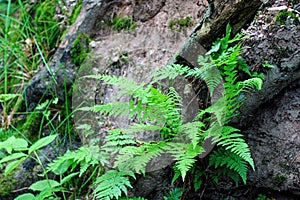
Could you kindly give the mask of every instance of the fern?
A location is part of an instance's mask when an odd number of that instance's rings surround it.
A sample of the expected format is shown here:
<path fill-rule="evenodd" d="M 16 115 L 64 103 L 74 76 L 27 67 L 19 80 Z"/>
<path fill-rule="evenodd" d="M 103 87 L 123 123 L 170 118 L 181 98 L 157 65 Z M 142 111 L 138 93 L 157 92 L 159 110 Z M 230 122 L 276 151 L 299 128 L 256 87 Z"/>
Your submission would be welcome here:
<path fill-rule="evenodd" d="M 251 74 L 245 60 L 239 57 L 244 50 L 240 42 L 244 37 L 241 33 L 230 40 L 231 27 L 226 26 L 226 36 L 214 42 L 211 50 L 204 56 L 199 56 L 198 62 L 201 67 L 192 69 L 178 64 L 168 65 L 152 75 L 150 84 L 140 83 L 120 77 L 105 75 L 93 75 L 84 77 L 100 80 L 105 84 L 116 86 L 120 89 L 119 96 L 129 95 L 129 102 L 118 102 L 81 108 L 80 110 L 96 112 L 109 116 L 125 116 L 135 121 L 126 129 L 118 129 L 110 130 L 100 152 L 106 155 L 110 154 L 116 168 L 121 171 L 111 170 L 97 178 L 97 187 L 95 191 L 96 198 L 107 199 L 119 198 L 122 193 L 128 194 L 126 187 L 131 187 L 128 176 L 134 177 L 133 172 L 145 175 L 147 165 L 155 158 L 165 153 L 171 154 L 175 161 L 174 169 L 176 173 L 172 181 L 173 182 L 181 175 L 183 182 L 188 172 L 192 170 L 199 155 L 205 151 L 202 144 L 205 139 L 210 138 L 220 147 L 210 155 L 209 167 L 213 166 L 219 170 L 216 175 L 228 174 L 237 183 L 240 176 L 245 184 L 247 176 L 247 165 L 251 166 L 254 171 L 254 163 L 248 146 L 239 130 L 230 126 L 226 126 L 234 116 L 238 115 L 238 111 L 243 101 L 243 92 L 248 92 L 254 89 L 262 89 L 262 80 Z M 205 81 L 211 96 L 216 88 L 223 82 L 224 92 L 223 96 L 212 105 L 205 109 L 200 111 L 193 122 L 184 123 L 182 117 L 182 102 L 181 98 L 174 88 L 170 87 L 167 93 L 156 87 L 164 79 L 174 80 L 179 76 L 194 77 Z M 58 161 L 51 166 L 53 170 L 64 172 L 69 168 L 73 169 L 78 164 L 82 165 L 80 175 L 86 170 L 89 165 L 99 164 L 104 165 L 103 159 L 79 159 L 70 153 L 66 153 L 65 163 Z M 132 137 L 131 133 L 149 132 L 153 132 L 162 136 L 163 141 L 144 142 Z M 199 189 L 202 182 L 200 178 L 207 171 L 197 172 L 195 188 Z M 240 80 L 239 75 L 242 71 L 251 77 L 246 80 Z M 82 151 L 80 157 L 86 156 Z M 219 180 L 215 175 L 214 180 Z M 232 46 L 236 41 L 236 45 Z M 57 170 L 61 167 L 61 171 Z"/>
<path fill-rule="evenodd" d="M 194 158 L 200 154 L 200 153 L 204 152 L 204 149 L 200 146 L 198 145 L 194 148 L 192 144 L 169 142 L 165 148 L 165 150 L 173 156 L 175 161 L 176 161 L 175 166 L 180 172 L 182 177 L 183 182 L 187 173 L 192 167 L 195 162 L 196 162 L 196 158 Z"/>
<path fill-rule="evenodd" d="M 177 64 L 173 64 L 171 65 L 167 65 L 164 67 L 158 70 L 154 73 L 153 72 L 152 79 L 153 79 L 151 83 L 149 84 L 153 84 L 165 79 L 172 80 L 173 80 L 180 75 L 183 75 L 191 68 L 187 67 Z"/>
<path fill-rule="evenodd" d="M 164 94 L 159 90 L 155 88 L 150 85 L 143 89 L 144 83 L 140 84 L 130 80 L 129 81 L 122 78 L 112 76 L 104 75 L 91 75 L 84 78 L 94 78 L 99 79 L 103 81 L 108 84 L 116 85 L 121 88 L 121 92 L 119 93 L 132 95 L 129 103 L 125 102 L 119 102 L 111 103 L 103 105 L 97 105 L 90 107 L 84 107 L 79 110 L 96 112 L 110 116 L 124 116 L 128 114 L 129 119 L 136 116 L 140 124 L 141 123 L 148 124 L 151 126 L 143 126 L 143 130 L 152 129 L 161 126 L 161 130 L 160 133 L 163 138 L 171 138 L 175 136 L 178 131 L 179 126 L 182 124 L 182 117 L 180 112 L 182 105 L 181 98 L 175 90 L 174 88 L 169 88 L 168 94 Z M 134 129 L 142 131 L 142 129 L 137 129 L 142 127 L 133 126 L 129 132 Z"/>
<path fill-rule="evenodd" d="M 107 136 L 105 138 L 105 142 L 103 146 L 102 145 L 103 150 L 111 154 L 111 155 L 116 154 L 118 153 L 120 149 L 121 149 L 125 146 L 130 145 L 135 145 L 136 143 L 132 135 L 129 135 L 125 132 L 120 129 L 114 129 L 109 131 Z"/>
<path fill-rule="evenodd" d="M 244 160 L 249 163 L 253 170 L 255 169 L 254 166 L 254 162 L 251 156 L 250 150 L 247 144 L 243 138 L 242 139 L 243 135 L 239 133 L 239 130 L 235 128 L 229 126 L 225 126 L 224 128 L 223 126 L 222 135 L 219 137 L 214 137 L 213 140 L 215 142 L 219 145 L 224 147 L 226 150 L 230 150 L 233 153 L 239 156 Z"/>
<path fill-rule="evenodd" d="M 179 127 L 179 133 L 176 137 L 175 139 L 178 140 L 182 141 L 186 141 L 192 144 L 194 149 L 197 145 L 201 144 L 201 143 L 204 138 L 203 130 L 204 130 L 206 125 L 202 122 L 200 121 L 196 121 L 194 122 L 186 123 Z"/>
<path fill-rule="evenodd" d="M 140 173 L 145 174 L 145 170 L 148 163 L 154 158 L 162 154 L 163 152 L 163 147 L 165 147 L 165 142 L 159 142 L 155 143 L 148 143 L 138 144 L 141 146 L 128 146 L 124 147 L 120 150 L 115 162 L 115 166 L 119 168 L 121 170 L 131 170 L 137 172 L 135 173 Z"/>
<path fill-rule="evenodd" d="M 219 148 L 212 153 L 209 158 L 209 166 L 213 166 L 221 172 L 230 176 L 236 183 L 237 185 L 238 179 L 233 172 L 234 172 L 238 173 L 240 177 L 241 177 L 244 183 L 245 184 L 246 184 L 247 176 L 247 170 L 248 170 L 246 161 L 238 155 L 232 152 L 222 148 Z M 222 170 L 221 171 L 220 167 L 225 167 L 228 169 Z"/>
<path fill-rule="evenodd" d="M 133 97 L 138 97 L 139 99 L 143 99 L 144 95 L 147 94 L 144 89 L 145 83 L 138 83 L 130 79 L 126 79 L 122 77 L 112 76 L 102 74 L 100 75 L 90 75 L 82 77 L 84 78 L 90 78 L 98 80 L 102 80 L 105 84 L 112 85 L 116 86 L 121 89 L 121 93 L 120 91 L 119 96 L 121 96 L 125 94 L 131 94 L 135 96 Z"/>
<path fill-rule="evenodd" d="M 127 194 L 127 187 L 132 188 L 128 177 L 131 177 L 135 179 L 135 176 L 133 172 L 129 171 L 125 171 L 109 170 L 104 174 L 97 178 L 94 184 L 98 186 L 96 188 L 94 191 L 96 198 L 103 200 L 109 200 L 114 198 L 118 199 L 122 195 L 122 191 L 126 196 Z"/>
<path fill-rule="evenodd" d="M 262 86 L 263 83 L 261 78 L 250 78 L 252 79 L 248 79 L 239 83 L 240 85 L 238 86 L 242 88 L 242 92 L 247 92 L 251 90 L 256 89 L 261 90 Z"/>
<path fill-rule="evenodd" d="M 182 189 L 178 188 L 175 188 L 171 190 L 167 196 L 164 196 L 164 200 L 180 200 L 181 196 L 183 193 Z"/>
<path fill-rule="evenodd" d="M 116 116 L 120 115 L 123 116 L 127 114 L 132 108 L 133 107 L 130 107 L 128 103 L 122 102 L 114 102 L 116 103 L 112 103 L 101 105 L 96 105 L 92 107 L 83 107 L 78 110 L 86 111 L 90 111 L 96 113 L 105 114 L 108 116 Z"/>
<path fill-rule="evenodd" d="M 108 154 L 101 152 L 98 146 L 84 146 L 77 149 L 79 150 L 73 151 L 69 151 L 67 152 L 56 160 L 49 164 L 48 169 L 48 171 L 52 171 L 54 173 L 58 175 L 62 175 L 70 169 L 72 171 L 74 170 L 76 166 L 80 165 L 80 172 L 79 176 L 82 176 L 85 171 L 90 167 L 98 165 L 102 165 L 103 166 L 108 163 L 107 158 L 108 158 Z"/>

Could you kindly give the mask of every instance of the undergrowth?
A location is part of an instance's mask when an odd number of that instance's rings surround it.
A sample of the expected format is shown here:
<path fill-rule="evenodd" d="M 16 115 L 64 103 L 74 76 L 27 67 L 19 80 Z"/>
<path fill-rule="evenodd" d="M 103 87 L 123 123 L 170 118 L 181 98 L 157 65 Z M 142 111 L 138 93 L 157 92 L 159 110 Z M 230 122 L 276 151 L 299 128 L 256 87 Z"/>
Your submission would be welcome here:
<path fill-rule="evenodd" d="M 0 62 L 0 93 L 9 96 L 15 95 L 14 97 L 3 101 L 3 123 L 0 125 L 6 129 L 8 129 L 11 124 L 17 124 L 11 120 L 19 118 L 13 116 L 21 110 L 27 110 L 25 101 L 22 94 L 27 84 L 35 75 L 39 69 L 45 67 L 52 76 L 52 81 L 56 81 L 47 63 L 54 53 L 63 33 L 66 28 L 63 24 L 63 19 L 58 19 L 55 14 L 60 9 L 58 0 L 35 1 L 30 4 L 29 1 L 23 1 L 19 0 L 15 1 L 8 0 L 4 5 L 4 9 L 0 14 L 0 22 L 1 26 L 0 31 L 0 53 L 1 57 Z"/>
<path fill-rule="evenodd" d="M 42 97 L 35 109 L 29 112 L 27 101 L 24 97 L 23 92 L 29 82 L 41 68 L 46 68 L 49 73 L 52 77 L 51 81 L 56 82 L 55 78 L 50 68 L 47 63 L 53 55 L 66 30 L 66 26 L 69 16 L 63 5 L 64 1 L 58 0 L 34 1 L 8 0 L 6 1 L 0 1 L 0 86 L 0 153 L 1 162 L 0 167 L 1 179 L 1 183 L 6 179 L 2 178 L 6 175 L 11 176 L 9 172 L 17 168 L 23 161 L 32 159 L 36 161 L 41 168 L 46 172 L 43 161 L 48 156 L 39 154 L 38 151 L 43 145 L 35 149 L 35 144 L 42 142 L 46 139 L 44 133 L 45 129 L 49 130 L 49 137 L 56 136 L 58 132 L 63 133 L 65 130 L 65 135 L 60 138 L 54 146 L 61 146 L 67 136 L 70 141 L 69 145 L 72 150 L 71 132 L 72 128 L 70 122 L 72 112 L 67 110 L 69 109 L 69 101 L 66 87 L 64 105 L 61 105 L 54 94 L 52 99 L 46 100 Z M 81 6 L 75 6 L 76 10 L 70 17 L 69 25 L 74 22 L 80 10 Z M 17 184 L 13 184 L 9 191 L 6 191 L 7 195 L 0 192 L 1 198 L 12 198 L 13 193 L 11 192 Z M 64 14 L 65 18 L 58 17 L 58 13 Z M 42 175 L 48 182 L 48 176 L 43 174 Z M 76 5 L 82 3 L 80 0 Z M 58 149 L 53 152 L 62 151 Z M 11 178 L 12 183 L 15 179 Z M 47 162 L 51 161 L 47 158 Z"/>
<path fill-rule="evenodd" d="M 40 180 L 29 186 L 30 192 L 21 195 L 15 199 L 65 199 L 85 197 L 107 200 L 114 199 L 143 199 L 142 197 L 132 198 L 125 198 L 132 187 L 132 181 L 136 178 L 136 174 L 146 175 L 146 167 L 154 159 L 166 153 L 172 156 L 174 163 L 174 174 L 173 183 L 179 178 L 185 182 L 189 173 L 194 173 L 194 190 L 201 188 L 203 176 L 209 176 L 217 183 L 220 176 L 225 174 L 231 177 L 236 184 L 246 183 L 248 167 L 255 169 L 249 148 L 240 130 L 229 125 L 232 118 L 237 116 L 243 100 L 243 93 L 262 88 L 262 79 L 252 74 L 241 57 L 243 50 L 241 43 L 245 36 L 239 34 L 231 38 L 231 29 L 229 24 L 226 29 L 226 36 L 214 42 L 210 51 L 204 56 L 199 56 L 198 62 L 201 68 L 191 68 L 177 64 L 169 65 L 154 73 L 150 83 L 138 83 L 130 79 L 102 74 L 82 77 L 84 79 L 97 79 L 108 85 L 113 85 L 120 89 L 119 96 L 128 95 L 130 100 L 126 102 L 118 102 L 79 108 L 82 111 L 98 113 L 111 117 L 124 116 L 133 121 L 128 128 L 117 128 L 109 130 L 104 139 L 104 145 L 100 146 L 93 144 L 86 145 L 74 150 L 70 150 L 47 165 L 41 162 L 39 150 L 49 144 L 59 140 L 57 128 L 53 125 L 50 113 L 50 106 L 57 103 L 57 99 L 40 104 L 39 107 L 52 132 L 49 136 L 42 137 L 32 144 L 25 139 L 12 136 L 0 143 L 0 148 L 4 154 L 0 162 L 5 174 L 14 170 L 24 161 L 29 158 L 34 159 L 41 166 L 43 173 Z M 165 79 L 173 80 L 179 76 L 191 77 L 205 80 L 211 96 L 217 87 L 223 81 L 224 92 L 216 102 L 199 112 L 192 122 L 184 122 L 181 97 L 173 87 L 167 88 L 167 92 L 158 86 Z M 196 163 L 199 159 L 199 155 L 204 152 L 203 142 L 210 138 L 217 147 L 209 155 L 209 162 L 205 168 L 197 167 Z M 161 139 L 157 141 L 142 141 L 134 137 L 134 133 L 150 132 L 158 135 Z M 166 200 L 181 199 L 184 193 L 184 189 L 175 188 L 163 198 Z M 1 97 L 4 103 L 19 96 L 10 96 L 6 86 L 6 92 Z M 248 79 L 240 81 L 239 76 L 240 72 L 248 74 Z M 220 72 L 222 76 L 215 76 L 216 70 Z M 82 125 L 82 129 L 89 127 Z M 5 69 L 7 74 L 8 65 Z M 73 114 L 69 112 L 68 117 Z M 88 188 L 88 192 L 84 193 Z"/>

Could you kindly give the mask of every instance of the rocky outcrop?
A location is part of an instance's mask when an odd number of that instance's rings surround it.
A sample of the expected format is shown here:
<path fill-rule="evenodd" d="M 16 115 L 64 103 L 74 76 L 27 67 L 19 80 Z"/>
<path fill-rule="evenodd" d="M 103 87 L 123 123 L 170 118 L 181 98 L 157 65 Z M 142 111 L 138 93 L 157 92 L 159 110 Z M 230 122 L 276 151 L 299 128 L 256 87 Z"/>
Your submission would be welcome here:
<path fill-rule="evenodd" d="M 240 199 L 256 198 L 259 193 L 269 194 L 273 198 L 285 196 L 282 191 L 294 195 L 299 195 L 300 188 L 299 181 L 300 157 L 299 153 L 300 147 L 299 128 L 300 108 L 299 85 L 298 81 L 300 77 L 299 26 L 271 26 L 261 35 L 253 30 L 251 35 L 251 29 L 255 28 L 257 24 L 249 27 L 247 34 L 251 36 L 244 44 L 252 47 L 246 52 L 245 56 L 253 70 L 264 70 L 266 78 L 263 89 L 258 92 L 254 92 L 245 96 L 245 101 L 241 109 L 241 115 L 235 122 L 245 134 L 253 154 L 256 165 L 256 171 L 249 174 L 249 181 L 246 187 L 236 187 L 227 180 L 217 186 L 207 183 L 206 188 L 199 193 L 191 193 L 189 199 L 204 197 L 214 199 L 220 199 L 230 197 Z M 80 33 L 89 33 L 92 39 L 99 38 L 100 42 L 93 43 L 95 50 L 102 51 L 107 46 L 96 46 L 109 43 L 109 34 L 99 36 L 97 24 L 108 13 L 112 15 L 112 5 L 116 9 L 120 8 L 127 14 L 140 7 L 147 8 L 146 0 L 136 4 L 124 4 L 120 1 L 100 1 L 90 4 L 84 0 L 85 4 L 79 17 L 71 28 L 49 64 L 51 71 L 43 69 L 33 78 L 27 87 L 25 93 L 26 98 L 30 105 L 29 110 L 33 109 L 42 96 L 51 98 L 53 91 L 63 101 L 64 82 L 68 87 L 73 83 L 78 68 L 71 60 L 70 52 L 74 41 Z M 190 66 L 197 66 L 197 57 L 199 53 L 205 52 L 216 38 L 221 37 L 225 31 L 226 24 L 230 22 L 235 33 L 244 27 L 251 20 L 262 3 L 258 0 L 252 1 L 241 0 L 231 1 L 216 1 L 209 1 L 210 6 L 202 20 L 197 24 L 187 42 L 171 62 L 186 64 Z M 169 184 L 171 169 L 167 168 L 150 174 L 144 178 L 139 179 L 132 194 L 144 196 L 150 199 L 160 199 L 163 193 L 171 188 Z M 165 9 L 173 2 L 182 2 L 165 0 L 151 5 L 156 7 L 144 15 L 134 16 L 134 18 L 141 22 L 140 26 L 146 26 L 148 21 L 150 25 L 155 25 L 159 28 L 166 28 L 171 15 L 178 12 L 173 10 L 168 13 Z M 154 54 L 152 49 L 143 51 L 133 46 L 135 57 L 141 56 L 140 62 L 144 62 L 146 56 L 153 57 L 159 62 L 166 59 L 165 55 L 170 53 L 169 49 L 160 49 L 159 55 Z M 134 70 L 142 70 L 138 67 L 127 71 L 119 65 L 122 55 L 118 54 L 112 54 L 112 67 L 116 67 L 113 71 L 125 76 Z M 265 70 L 259 66 L 267 60 L 276 68 Z M 138 29 L 149 33 L 149 29 Z M 106 99 L 114 96 L 113 91 Z M 101 70 L 107 70 L 102 66 Z M 157 19 L 162 20 L 157 23 Z"/>

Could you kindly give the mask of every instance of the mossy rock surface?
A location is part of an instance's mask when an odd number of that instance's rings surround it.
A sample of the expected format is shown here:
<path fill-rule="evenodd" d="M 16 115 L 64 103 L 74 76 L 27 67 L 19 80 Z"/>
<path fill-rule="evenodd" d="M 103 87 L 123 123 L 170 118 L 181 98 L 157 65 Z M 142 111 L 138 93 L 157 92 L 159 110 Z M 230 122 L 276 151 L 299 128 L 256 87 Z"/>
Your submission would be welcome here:
<path fill-rule="evenodd" d="M 15 185 L 19 183 L 19 182 L 15 177 L 15 176 L 14 172 L 12 172 L 7 175 L 3 175 L 3 173 L 0 173 L 0 199 L 12 199 L 12 192 L 15 188 Z"/>
<path fill-rule="evenodd" d="M 86 58 L 88 53 L 89 53 L 90 49 L 89 48 L 89 44 L 91 40 L 89 36 L 88 35 L 84 33 L 80 33 L 73 43 L 73 46 L 71 50 L 71 55 L 73 63 L 77 66 L 80 66 Z"/>

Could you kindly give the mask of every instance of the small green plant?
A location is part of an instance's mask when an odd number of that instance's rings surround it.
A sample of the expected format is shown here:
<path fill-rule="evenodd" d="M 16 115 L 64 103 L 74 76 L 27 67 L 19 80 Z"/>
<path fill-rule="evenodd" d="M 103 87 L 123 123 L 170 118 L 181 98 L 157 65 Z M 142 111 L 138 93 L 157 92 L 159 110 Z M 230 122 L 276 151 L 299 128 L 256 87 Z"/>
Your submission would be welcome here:
<path fill-rule="evenodd" d="M 298 19 L 295 13 L 290 11 L 283 10 L 281 11 L 276 15 L 275 19 L 275 23 L 279 25 L 286 25 L 286 22 L 288 18 L 290 18 L 294 20 L 298 20 Z"/>
<path fill-rule="evenodd" d="M 42 148 L 51 143 L 58 136 L 56 135 L 52 135 L 40 139 L 33 144 L 29 148 L 27 140 L 13 136 L 2 142 L 0 142 L 0 149 L 4 149 L 8 155 L 0 160 L 0 164 L 4 163 L 8 163 L 5 168 L 4 173 L 5 174 L 7 174 L 11 172 L 21 164 L 24 160 L 28 158 L 32 158 L 36 160 L 42 166 L 44 165 L 39 161 L 39 156 L 37 155 L 37 151 Z"/>
<path fill-rule="evenodd" d="M 84 111 L 90 111 L 111 116 L 123 116 L 128 115 L 128 119 L 133 117 L 138 120 L 127 129 L 115 129 L 110 131 L 106 139 L 107 143 L 103 146 L 115 156 L 114 165 L 121 172 L 131 171 L 137 173 L 145 174 L 145 170 L 148 163 L 155 157 L 159 156 L 165 152 L 169 153 L 174 158 L 175 162 L 174 168 L 177 173 L 173 181 L 181 175 L 183 182 L 187 174 L 193 167 L 198 155 L 205 151 L 203 150 L 202 143 L 205 138 L 210 137 L 220 148 L 211 154 L 210 159 L 209 167 L 214 167 L 218 170 L 223 168 L 223 173 L 231 176 L 237 184 L 239 177 L 246 183 L 248 163 L 254 171 L 254 163 L 248 146 L 239 130 L 233 127 L 227 125 L 233 117 L 237 115 L 237 111 L 243 101 L 240 97 L 241 93 L 262 88 L 262 79 L 255 77 L 240 81 L 238 79 L 238 74 L 239 70 L 246 71 L 245 66 L 239 67 L 241 59 L 239 56 L 242 52 L 240 42 L 232 47 L 229 44 L 242 40 L 245 37 L 238 35 L 231 39 L 230 38 L 231 27 L 227 26 L 225 37 L 216 41 L 211 50 L 204 56 L 199 57 L 200 68 L 191 69 L 191 68 L 179 65 L 169 65 L 155 73 L 150 84 L 140 83 L 119 77 L 106 75 L 91 75 L 83 78 L 91 78 L 100 80 L 107 84 L 116 86 L 121 89 L 120 95 L 128 95 L 131 97 L 129 102 L 118 102 L 90 107 L 80 108 Z M 182 75 L 204 79 L 206 82 L 211 93 L 221 81 L 221 77 L 216 77 L 214 71 L 216 66 L 223 76 L 225 89 L 224 96 L 219 99 L 217 103 L 201 111 L 193 122 L 184 123 L 181 119 L 181 99 L 174 88 L 169 88 L 169 92 L 165 94 L 159 89 L 152 86 L 165 78 L 172 80 L 178 76 Z M 145 131 L 155 131 L 162 136 L 163 141 L 152 141 L 148 142 L 135 140 L 130 134 Z M 211 121 L 210 127 L 207 127 L 207 121 Z M 182 138 L 189 138 L 189 142 L 182 140 Z M 115 194 L 112 190 L 106 192 L 109 194 Z M 212 116 L 210 118 L 204 117 L 208 114 Z"/>
<path fill-rule="evenodd" d="M 130 182 L 128 178 L 128 176 L 135 178 L 135 176 L 133 172 L 129 171 L 125 171 L 109 170 L 104 174 L 99 177 L 94 183 L 98 185 L 94 191 L 96 198 L 101 199 L 107 200 L 115 198 L 117 199 L 121 196 L 123 191 L 127 196 L 127 187 L 132 187 Z"/>
<path fill-rule="evenodd" d="M 182 18 L 175 20 L 170 20 L 168 26 L 171 30 L 181 31 L 185 31 L 187 28 L 192 27 L 194 23 L 193 22 L 191 18 L 189 17 L 184 17 L 186 18 Z"/>
<path fill-rule="evenodd" d="M 133 20 L 131 17 L 127 16 L 125 17 L 117 18 L 119 17 L 117 17 L 113 19 L 109 22 L 108 21 L 108 25 L 112 26 L 115 31 L 120 32 L 122 30 L 126 31 L 133 30 L 137 27 L 137 25 Z"/>
<path fill-rule="evenodd" d="M 16 136 L 17 134 L 16 132 L 10 129 L 6 130 L 2 129 L 0 129 L 0 142 L 2 142 L 6 140 L 10 137 L 12 136 Z"/>
<path fill-rule="evenodd" d="M 89 48 L 89 44 L 91 41 L 90 37 L 86 34 L 80 33 L 75 40 L 74 40 L 72 49 L 71 50 L 71 55 L 73 63 L 77 66 L 80 66 L 82 63 L 86 58 L 90 50 Z"/>
<path fill-rule="evenodd" d="M 175 188 L 171 190 L 167 196 L 164 196 L 164 200 L 180 200 L 181 196 L 183 193 L 182 189 L 178 188 Z"/>
<path fill-rule="evenodd" d="M 23 1 L 19 0 L 15 1 L 8 0 L 6 3 L 2 2 L 1 5 L 5 7 L 5 11 L 1 10 L 0 21 L 1 26 L 0 31 L 0 63 L 2 63 L 0 69 L 0 94 L 7 95 L 21 94 L 16 98 L 12 99 L 3 103 L 3 110 L 4 122 L 1 126 L 8 129 L 12 122 L 14 114 L 20 110 L 24 110 L 23 98 L 22 92 L 28 82 L 35 74 L 39 68 L 43 65 L 45 66 L 51 76 L 54 83 L 56 83 L 55 79 L 51 70 L 47 64 L 47 62 L 54 53 L 54 51 L 65 29 L 61 22 L 63 22 L 54 16 L 58 8 L 59 9 L 57 0 L 36 1 L 29 5 L 27 1 Z"/>
<path fill-rule="evenodd" d="M 262 194 L 259 194 L 257 198 L 257 200 L 271 200 L 273 199 L 269 198 L 266 196 Z"/>

